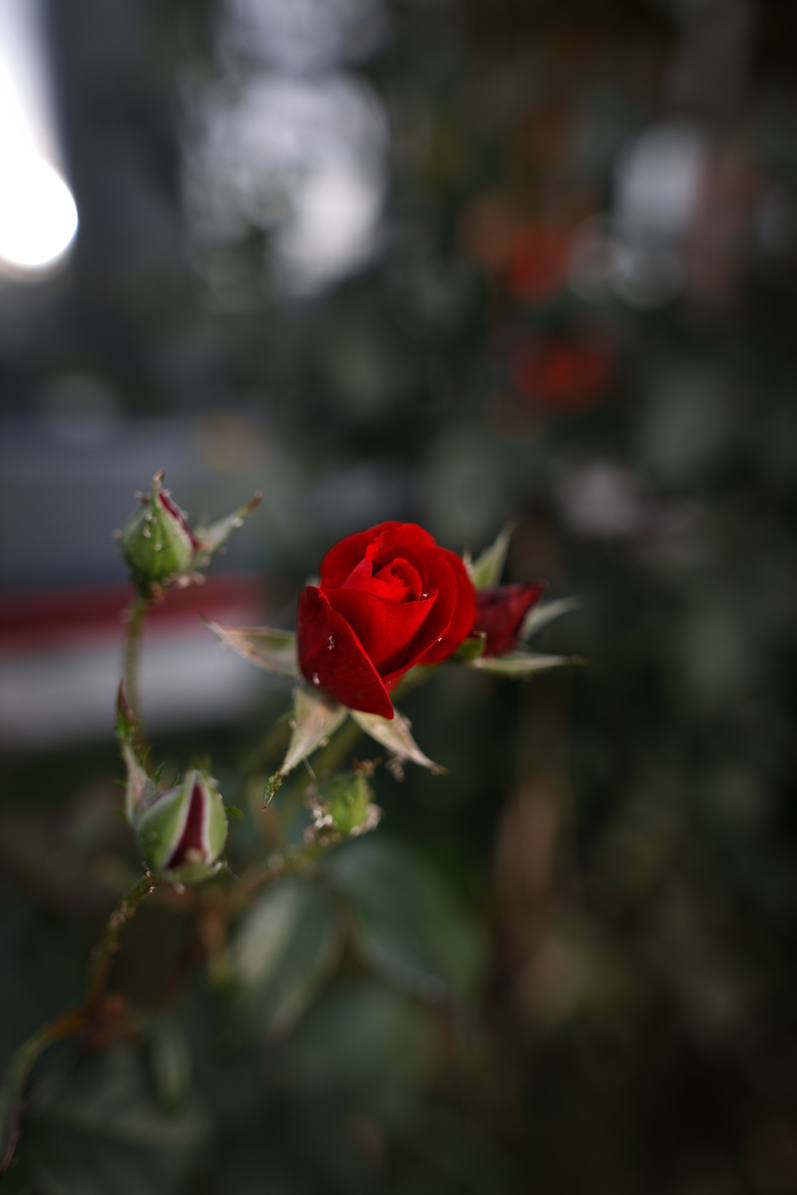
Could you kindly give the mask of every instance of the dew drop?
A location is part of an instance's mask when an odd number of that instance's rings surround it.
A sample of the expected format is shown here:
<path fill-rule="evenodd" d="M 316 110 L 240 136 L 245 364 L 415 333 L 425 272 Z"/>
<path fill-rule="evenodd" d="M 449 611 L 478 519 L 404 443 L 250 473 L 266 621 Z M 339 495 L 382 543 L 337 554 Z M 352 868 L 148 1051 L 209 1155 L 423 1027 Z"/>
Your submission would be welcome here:
<path fill-rule="evenodd" d="M 146 539 L 151 537 L 151 532 L 149 528 L 145 526 L 143 529 L 143 535 Z"/>
<path fill-rule="evenodd" d="M 313 673 L 312 679 L 312 683 L 317 686 L 320 684 L 320 679 L 318 673 Z"/>
<path fill-rule="evenodd" d="M 331 634 L 328 638 L 328 650 L 332 651 L 334 649 L 335 645 L 334 637 Z"/>

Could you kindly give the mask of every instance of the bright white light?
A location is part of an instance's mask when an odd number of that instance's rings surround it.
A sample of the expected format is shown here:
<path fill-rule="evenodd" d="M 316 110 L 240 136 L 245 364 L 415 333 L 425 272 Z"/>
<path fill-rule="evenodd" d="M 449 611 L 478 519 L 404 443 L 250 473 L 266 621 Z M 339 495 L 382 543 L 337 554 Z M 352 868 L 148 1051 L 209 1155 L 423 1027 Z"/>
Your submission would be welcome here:
<path fill-rule="evenodd" d="M 57 153 L 47 85 L 41 31 L 36 21 L 36 5 L 0 1 L 0 265 L 17 272 L 47 271 L 64 257 L 77 232 L 78 216 L 74 198 L 57 168 Z"/>
<path fill-rule="evenodd" d="M 683 119 L 669 119 L 649 127 L 632 145 L 618 162 L 616 186 L 615 219 L 618 230 L 624 237 L 637 241 L 672 242 L 683 234 L 695 212 L 706 166 L 707 142 L 705 135 L 699 127 Z"/>
<path fill-rule="evenodd" d="M 0 259 L 19 270 L 39 271 L 53 265 L 66 251 L 74 238 L 78 225 L 77 209 L 70 190 L 56 171 L 44 159 L 32 154 L 14 161 L 4 160 L 2 164 L 2 183 L 0 187 Z"/>

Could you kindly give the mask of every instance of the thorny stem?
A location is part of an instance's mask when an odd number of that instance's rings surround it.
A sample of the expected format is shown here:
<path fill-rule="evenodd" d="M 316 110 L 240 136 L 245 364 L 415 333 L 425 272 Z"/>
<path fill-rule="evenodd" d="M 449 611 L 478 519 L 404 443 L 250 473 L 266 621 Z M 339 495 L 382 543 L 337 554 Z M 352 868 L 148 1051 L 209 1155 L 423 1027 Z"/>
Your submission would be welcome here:
<path fill-rule="evenodd" d="M 127 624 L 124 659 L 124 681 L 127 700 L 134 714 L 137 728 L 135 733 L 138 746 L 143 746 L 143 733 L 141 717 L 138 674 L 139 674 L 139 655 L 142 629 L 151 603 L 149 598 L 139 594 L 134 599 L 126 614 Z"/>
<path fill-rule="evenodd" d="M 109 919 L 103 937 L 94 950 L 90 964 L 89 977 L 85 1006 L 89 1011 L 95 1008 L 103 998 L 107 981 L 114 955 L 118 949 L 121 931 L 134 914 L 139 905 L 149 895 L 162 883 L 161 877 L 147 871 L 126 895 Z"/>

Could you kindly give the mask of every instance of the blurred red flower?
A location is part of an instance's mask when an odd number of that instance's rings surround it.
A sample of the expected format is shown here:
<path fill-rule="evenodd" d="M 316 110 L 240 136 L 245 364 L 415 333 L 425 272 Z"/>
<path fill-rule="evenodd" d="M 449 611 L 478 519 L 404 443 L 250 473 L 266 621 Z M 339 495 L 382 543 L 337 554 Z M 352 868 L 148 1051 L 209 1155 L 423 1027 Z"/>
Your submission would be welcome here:
<path fill-rule="evenodd" d="M 532 331 L 515 344 L 510 363 L 511 378 L 516 391 L 535 404 L 551 409 L 576 412 L 590 409 L 604 398 L 612 378 L 615 352 L 612 343 L 602 337 L 576 342 L 572 342 L 559 335 Z"/>

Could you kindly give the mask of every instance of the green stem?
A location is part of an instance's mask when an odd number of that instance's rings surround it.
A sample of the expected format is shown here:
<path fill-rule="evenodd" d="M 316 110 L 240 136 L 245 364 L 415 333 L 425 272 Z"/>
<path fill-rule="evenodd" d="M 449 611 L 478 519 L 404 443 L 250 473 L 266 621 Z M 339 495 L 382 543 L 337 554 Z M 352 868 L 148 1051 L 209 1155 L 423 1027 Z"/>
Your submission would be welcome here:
<path fill-rule="evenodd" d="M 143 733 L 140 709 L 139 680 L 139 658 L 142 629 L 151 603 L 149 598 L 138 594 L 127 611 L 127 627 L 124 658 L 124 682 L 127 701 L 135 716 L 137 727 L 136 735 L 139 746 L 143 744 Z"/>
<path fill-rule="evenodd" d="M 149 895 L 162 883 L 162 878 L 148 871 L 125 896 L 119 906 L 110 917 L 103 936 L 94 951 L 91 959 L 85 1007 L 90 1011 L 96 1007 L 103 997 L 114 955 L 118 950 L 121 931 L 134 914 L 139 905 Z"/>

